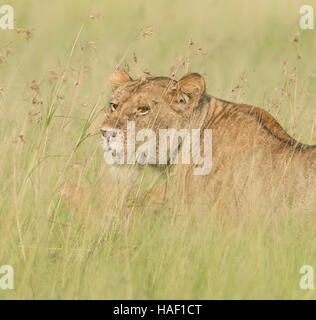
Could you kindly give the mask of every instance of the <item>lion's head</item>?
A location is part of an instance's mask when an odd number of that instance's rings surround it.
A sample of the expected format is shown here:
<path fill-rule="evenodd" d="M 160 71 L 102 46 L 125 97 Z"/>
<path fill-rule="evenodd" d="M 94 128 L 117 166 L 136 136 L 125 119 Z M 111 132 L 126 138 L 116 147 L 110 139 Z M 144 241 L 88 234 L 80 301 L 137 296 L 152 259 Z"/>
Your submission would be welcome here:
<path fill-rule="evenodd" d="M 127 123 L 130 121 L 134 123 L 136 136 L 141 129 L 150 129 L 158 136 L 158 130 L 163 129 L 180 129 L 189 127 L 193 116 L 198 108 L 201 99 L 205 93 L 205 82 L 202 76 L 195 73 L 191 73 L 186 75 L 178 81 L 172 79 L 167 77 L 150 77 L 137 80 L 133 80 L 126 72 L 117 69 L 111 77 L 113 93 L 109 106 L 105 110 L 105 119 L 101 127 L 101 131 L 104 141 L 104 152 L 110 151 L 109 143 L 115 144 L 115 141 L 120 139 L 122 134 L 126 140 L 127 134 Z M 136 148 L 142 143 L 139 143 Z"/>

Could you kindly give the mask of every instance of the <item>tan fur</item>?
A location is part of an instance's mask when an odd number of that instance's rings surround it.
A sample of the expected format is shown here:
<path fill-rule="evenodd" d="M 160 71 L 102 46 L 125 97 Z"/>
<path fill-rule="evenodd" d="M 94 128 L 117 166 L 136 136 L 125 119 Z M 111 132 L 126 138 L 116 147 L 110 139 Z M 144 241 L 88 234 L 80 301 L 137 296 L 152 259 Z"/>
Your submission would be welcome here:
<path fill-rule="evenodd" d="M 178 81 L 165 77 L 153 77 L 140 80 L 133 80 L 125 72 L 117 70 L 112 77 L 112 83 L 114 91 L 111 103 L 113 107 L 106 109 L 105 119 L 100 130 L 107 130 L 115 128 L 123 131 L 126 138 L 126 120 L 134 120 L 136 125 L 136 133 L 141 129 L 150 128 L 157 134 L 159 129 L 166 129 L 170 128 L 179 129 L 183 128 L 192 129 L 212 129 L 213 144 L 213 165 L 211 174 L 204 176 L 194 176 L 192 172 L 194 165 L 176 165 L 170 166 L 170 172 L 176 186 L 176 192 L 182 192 L 185 199 L 195 199 L 201 192 L 201 187 L 211 197 L 217 194 L 225 181 L 230 183 L 232 188 L 243 192 L 250 178 L 256 177 L 262 179 L 262 191 L 267 183 L 273 180 L 272 184 L 282 180 L 289 186 L 289 181 L 294 185 L 299 186 L 293 176 L 297 177 L 305 186 L 313 188 L 315 184 L 316 158 L 316 146 L 311 146 L 300 143 L 290 136 L 269 113 L 259 108 L 243 104 L 236 104 L 219 99 L 206 93 L 206 86 L 203 77 L 195 73 L 188 74 Z M 139 112 L 140 108 L 145 106 L 151 109 L 144 115 Z M 200 145 L 203 151 L 203 134 Z"/>

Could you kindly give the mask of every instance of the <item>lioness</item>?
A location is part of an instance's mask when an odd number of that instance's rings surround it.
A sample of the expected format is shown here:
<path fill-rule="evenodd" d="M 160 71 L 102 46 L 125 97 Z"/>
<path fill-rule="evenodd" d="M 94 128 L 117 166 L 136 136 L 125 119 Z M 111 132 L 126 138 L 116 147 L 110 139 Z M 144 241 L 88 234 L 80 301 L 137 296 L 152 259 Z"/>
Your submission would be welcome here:
<path fill-rule="evenodd" d="M 245 192 L 246 188 L 251 188 L 253 179 L 261 179 L 260 192 L 264 192 L 265 188 L 278 185 L 282 182 L 285 186 L 285 194 L 289 194 L 290 190 L 297 192 L 303 192 L 301 188 L 314 188 L 316 173 L 316 145 L 308 145 L 300 143 L 287 134 L 277 121 L 267 112 L 259 108 L 243 104 L 237 104 L 219 99 L 206 93 L 206 84 L 202 76 L 196 73 L 187 74 L 178 81 L 165 77 L 150 77 L 134 81 L 125 71 L 116 70 L 112 77 L 113 94 L 109 107 L 105 111 L 105 119 L 101 127 L 101 132 L 104 143 L 105 159 L 112 150 L 108 146 L 123 135 L 127 146 L 127 121 L 135 121 L 135 135 L 142 129 L 149 128 L 158 135 L 158 129 L 200 129 L 200 150 L 202 154 L 205 147 L 203 131 L 207 129 L 212 129 L 212 169 L 210 174 L 196 176 L 192 173 L 194 168 L 203 165 L 187 164 L 170 165 L 170 156 L 174 150 L 169 150 L 167 166 L 156 165 L 157 168 L 169 168 L 171 179 L 176 182 L 174 192 L 182 194 L 185 200 L 196 199 L 203 194 L 208 197 L 216 195 L 224 184 L 231 190 Z M 131 176 L 124 171 L 131 172 L 131 166 L 125 165 L 116 165 L 115 169 L 130 180 Z M 184 142 L 179 141 L 176 151 L 180 152 Z M 161 191 L 154 192 L 164 198 L 165 193 Z M 136 143 L 136 151 L 140 147 L 142 143 Z"/>

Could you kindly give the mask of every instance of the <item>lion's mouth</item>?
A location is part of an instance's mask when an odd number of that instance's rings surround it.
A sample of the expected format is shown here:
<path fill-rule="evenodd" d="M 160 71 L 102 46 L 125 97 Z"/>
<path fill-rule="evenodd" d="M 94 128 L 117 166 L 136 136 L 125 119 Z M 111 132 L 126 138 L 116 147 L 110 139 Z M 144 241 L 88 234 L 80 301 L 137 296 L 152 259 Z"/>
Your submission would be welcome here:
<path fill-rule="evenodd" d="M 112 140 L 116 140 L 114 139 L 108 139 L 103 137 L 102 140 L 102 147 L 104 155 L 105 160 L 107 160 L 111 157 L 115 158 L 118 156 L 118 152 L 117 152 L 119 145 L 118 145 L 119 143 Z"/>
<path fill-rule="evenodd" d="M 106 138 L 102 137 L 102 148 L 104 153 L 109 152 L 113 149 L 111 147 L 109 143 L 109 142 Z"/>
<path fill-rule="evenodd" d="M 124 139 L 122 139 L 122 137 L 118 135 L 118 136 L 113 137 L 110 139 L 103 137 L 102 138 L 102 148 L 104 155 L 105 162 L 108 164 L 123 164 L 125 160 L 125 156 L 127 156 L 127 151 L 125 147 Z M 129 159 L 129 163 L 130 162 L 134 163 L 138 158 L 138 162 L 140 161 L 139 157 L 144 157 L 144 156 L 143 152 L 140 156 L 139 152 L 143 143 L 144 142 L 136 142 L 133 147 L 135 151 L 133 152 L 134 156 L 135 159 Z"/>

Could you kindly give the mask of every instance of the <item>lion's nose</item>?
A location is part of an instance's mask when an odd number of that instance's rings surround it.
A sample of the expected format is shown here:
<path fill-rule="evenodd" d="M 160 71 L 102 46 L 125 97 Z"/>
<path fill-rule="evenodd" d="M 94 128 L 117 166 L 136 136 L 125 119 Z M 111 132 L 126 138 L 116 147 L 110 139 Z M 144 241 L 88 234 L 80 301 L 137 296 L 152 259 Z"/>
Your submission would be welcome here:
<path fill-rule="evenodd" d="M 110 140 L 110 138 L 115 137 L 117 136 L 117 132 L 116 130 L 112 130 L 100 129 L 102 136 L 108 140 Z"/>
<path fill-rule="evenodd" d="M 108 131 L 104 129 L 100 129 L 101 135 L 104 137 L 106 137 L 107 132 Z"/>

